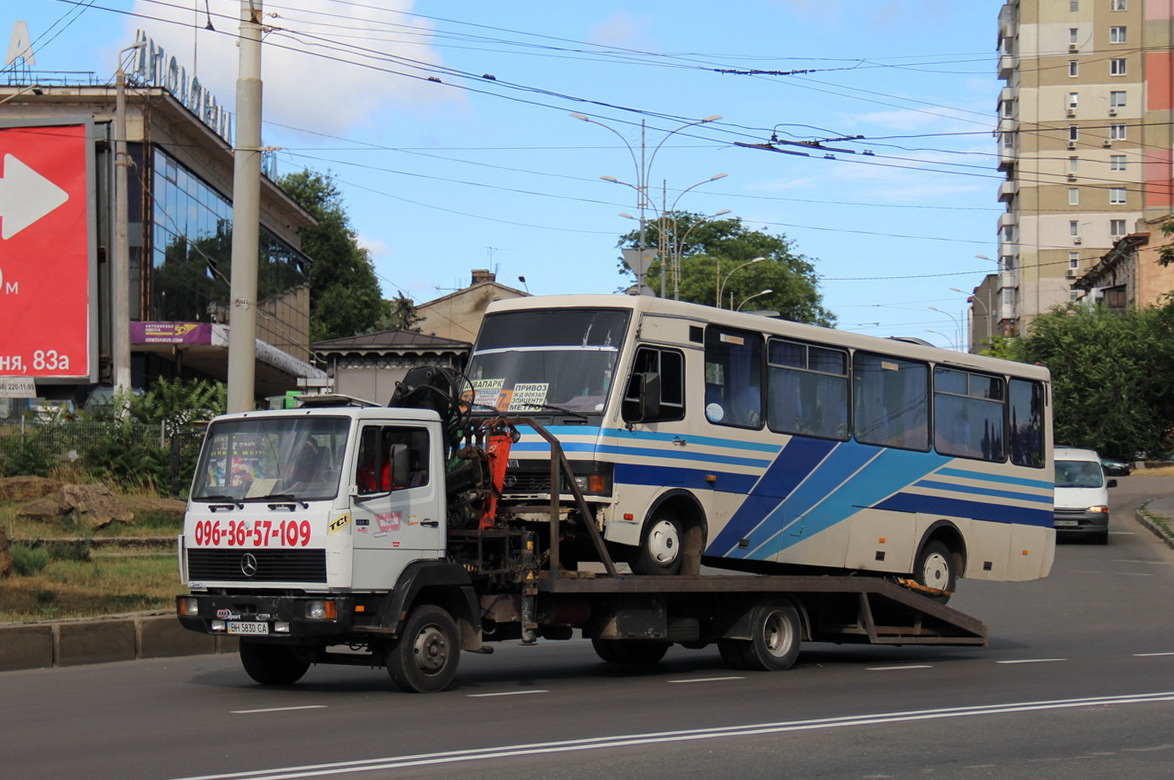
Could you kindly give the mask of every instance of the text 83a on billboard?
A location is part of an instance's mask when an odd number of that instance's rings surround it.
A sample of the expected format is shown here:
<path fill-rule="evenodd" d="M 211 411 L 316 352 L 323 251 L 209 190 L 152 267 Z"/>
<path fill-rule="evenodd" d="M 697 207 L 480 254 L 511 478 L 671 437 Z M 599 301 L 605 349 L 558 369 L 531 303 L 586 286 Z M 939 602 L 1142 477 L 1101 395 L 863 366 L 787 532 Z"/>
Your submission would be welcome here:
<path fill-rule="evenodd" d="M 94 381 L 93 223 L 90 200 L 93 165 L 90 124 L 82 123 L 0 127 L 0 335 L 0 376 L 22 376 L 53 381 Z"/>

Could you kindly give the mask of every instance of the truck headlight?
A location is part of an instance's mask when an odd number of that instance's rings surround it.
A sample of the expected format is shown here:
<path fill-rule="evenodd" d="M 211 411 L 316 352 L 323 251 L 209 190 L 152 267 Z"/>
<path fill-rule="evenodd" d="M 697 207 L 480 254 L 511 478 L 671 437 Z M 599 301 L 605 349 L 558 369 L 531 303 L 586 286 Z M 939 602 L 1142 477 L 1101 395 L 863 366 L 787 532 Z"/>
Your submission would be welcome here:
<path fill-rule="evenodd" d="M 177 601 L 177 611 L 180 616 L 194 617 L 199 615 L 199 605 L 197 599 L 186 597 L 180 597 Z"/>
<path fill-rule="evenodd" d="M 337 615 L 335 604 L 332 600 L 312 600 L 306 602 L 305 609 L 305 617 L 314 620 L 328 620 L 335 619 Z"/>
<path fill-rule="evenodd" d="M 1102 505 L 1096 505 L 1088 508 L 1088 513 L 1109 513 L 1109 507 Z"/>

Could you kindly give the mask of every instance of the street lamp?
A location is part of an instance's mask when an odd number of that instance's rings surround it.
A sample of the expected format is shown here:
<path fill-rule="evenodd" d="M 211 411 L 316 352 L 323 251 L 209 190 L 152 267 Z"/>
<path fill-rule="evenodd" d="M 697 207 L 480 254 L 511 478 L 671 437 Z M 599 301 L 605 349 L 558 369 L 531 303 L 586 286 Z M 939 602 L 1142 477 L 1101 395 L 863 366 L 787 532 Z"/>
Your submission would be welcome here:
<path fill-rule="evenodd" d="M 768 288 L 746 298 L 737 307 L 736 311 L 741 311 L 743 306 L 752 299 L 771 294 L 774 292 L 773 289 Z"/>
<path fill-rule="evenodd" d="M 767 260 L 767 258 L 760 256 L 737 266 L 733 269 L 722 279 L 720 275 L 720 257 L 718 260 L 717 269 L 716 292 L 715 300 L 717 308 L 722 308 L 722 295 L 725 284 L 734 273 L 744 267 Z"/>
<path fill-rule="evenodd" d="M 986 324 L 983 330 L 988 338 L 991 336 L 991 328 L 989 306 L 976 295 L 955 287 L 949 287 L 951 291 L 957 292 L 967 296 L 968 302 L 974 304 L 981 304 L 983 309 L 982 317 Z M 971 347 L 976 347 L 973 320 L 974 322 L 974 314 L 971 310 L 971 316 L 970 337 L 967 343 Z"/>
<path fill-rule="evenodd" d="M 722 115 L 711 115 L 695 121 L 684 124 L 666 133 L 646 160 L 646 124 L 642 120 L 641 125 L 640 154 L 638 158 L 635 150 L 624 135 L 609 125 L 577 112 L 572 112 L 568 116 L 582 121 L 600 126 L 619 137 L 629 152 L 635 168 L 637 184 L 629 186 L 636 190 L 638 197 L 639 220 L 640 224 L 639 249 L 642 256 L 646 246 L 646 229 L 645 210 L 648 205 L 648 182 L 652 164 L 658 151 L 671 136 L 687 128 L 722 119 Z M 665 277 L 662 267 L 660 297 L 665 297 Z M 644 280 L 641 275 L 638 279 L 639 289 L 643 290 Z M 600 177 L 607 180 L 627 184 L 609 177 Z"/>
<path fill-rule="evenodd" d="M 935 330 L 928 329 L 924 329 L 924 332 L 932 333 L 941 337 L 945 340 L 950 349 L 956 349 L 954 344 L 949 337 Z"/>
<path fill-rule="evenodd" d="M 929 306 L 928 309 L 945 315 L 951 319 L 955 325 L 955 338 L 953 343 L 956 345 L 960 342 L 961 327 L 958 318 L 951 314 L 937 307 Z"/>

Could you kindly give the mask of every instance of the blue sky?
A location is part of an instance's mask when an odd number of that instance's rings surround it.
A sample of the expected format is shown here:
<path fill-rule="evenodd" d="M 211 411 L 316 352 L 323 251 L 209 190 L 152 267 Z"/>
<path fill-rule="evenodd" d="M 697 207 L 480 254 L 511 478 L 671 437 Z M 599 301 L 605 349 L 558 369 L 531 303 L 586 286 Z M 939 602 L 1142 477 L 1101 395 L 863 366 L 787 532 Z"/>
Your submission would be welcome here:
<path fill-rule="evenodd" d="M 642 120 L 649 154 L 661 141 L 648 180 L 679 208 L 706 215 L 727 209 L 749 228 L 786 236 L 816 267 L 825 304 L 844 329 L 885 336 L 910 334 L 947 347 L 963 335 L 966 294 L 996 265 L 975 255 L 995 257 L 999 175 L 995 168 L 994 115 L 1000 82 L 995 78 L 997 0 L 741 0 L 737 3 L 594 0 L 588 3 L 367 0 L 273 0 L 264 4 L 270 26 L 263 57 L 265 143 L 277 147 L 280 174 L 310 167 L 336 176 L 354 227 L 371 252 L 387 297 L 402 291 L 421 303 L 468 284 L 471 268 L 490 268 L 501 282 L 538 294 L 614 292 L 619 287 L 617 239 L 637 224 L 618 215 L 638 213 L 633 189 L 600 180 L 601 175 L 635 183 L 638 170 L 620 135 L 638 152 Z M 35 0 L 5 4 L 0 19 L 6 39 L 16 19 L 28 22 L 38 71 L 92 72 L 101 82 L 113 77 L 117 55 L 141 27 L 228 106 L 235 99 L 237 0 Z M 864 136 L 827 145 L 843 151 L 801 157 L 735 146 L 767 142 L 772 135 L 794 141 Z M 667 136 L 676 127 L 714 114 L 722 119 Z M 571 111 L 589 115 L 614 131 L 568 117 Z M 724 172 L 720 180 L 686 189 Z"/>

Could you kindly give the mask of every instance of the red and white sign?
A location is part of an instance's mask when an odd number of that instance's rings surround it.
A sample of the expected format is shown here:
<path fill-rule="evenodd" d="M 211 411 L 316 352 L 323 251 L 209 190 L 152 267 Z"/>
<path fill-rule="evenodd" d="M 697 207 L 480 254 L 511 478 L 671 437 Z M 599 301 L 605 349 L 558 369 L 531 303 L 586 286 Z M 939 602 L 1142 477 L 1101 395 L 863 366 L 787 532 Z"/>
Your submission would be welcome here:
<path fill-rule="evenodd" d="M 89 125 L 73 124 L 0 128 L 0 376 L 21 376 L 45 379 L 93 381 L 92 293 L 94 276 L 90 210 L 92 167 Z"/>

